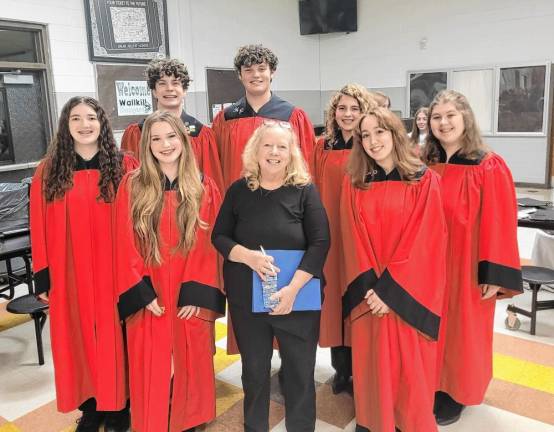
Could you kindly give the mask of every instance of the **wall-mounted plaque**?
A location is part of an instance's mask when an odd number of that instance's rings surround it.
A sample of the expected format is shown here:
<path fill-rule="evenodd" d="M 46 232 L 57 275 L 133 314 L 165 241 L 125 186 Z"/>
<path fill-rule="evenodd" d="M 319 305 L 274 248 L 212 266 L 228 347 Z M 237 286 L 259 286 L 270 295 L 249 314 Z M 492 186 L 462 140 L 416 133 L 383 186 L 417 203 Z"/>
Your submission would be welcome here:
<path fill-rule="evenodd" d="M 169 57 L 166 5 L 166 0 L 85 0 L 85 7 L 90 61 L 103 61 L 133 63 L 146 63 L 155 58 L 164 57 Z"/>

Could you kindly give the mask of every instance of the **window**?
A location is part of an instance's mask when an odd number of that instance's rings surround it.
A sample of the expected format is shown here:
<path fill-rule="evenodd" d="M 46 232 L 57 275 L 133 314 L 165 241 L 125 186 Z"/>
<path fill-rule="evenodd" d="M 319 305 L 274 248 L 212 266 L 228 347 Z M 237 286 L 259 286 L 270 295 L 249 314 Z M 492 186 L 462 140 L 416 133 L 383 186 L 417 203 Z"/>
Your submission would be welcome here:
<path fill-rule="evenodd" d="M 424 72 L 420 73 L 409 73 L 409 90 L 410 112 L 410 117 L 413 117 L 419 108 L 429 106 L 436 94 L 447 88 L 447 72 Z"/>
<path fill-rule="evenodd" d="M 36 162 L 43 157 L 52 133 L 51 86 L 49 62 L 46 56 L 48 52 L 46 33 L 46 27 L 38 24 L 0 20 L 0 165 L 4 165 L 0 171 L 15 169 L 23 164 Z"/>
<path fill-rule="evenodd" d="M 473 110 L 482 133 L 486 135 L 545 135 L 547 129 L 545 111 L 548 87 L 550 64 L 545 63 L 537 65 L 513 66 L 492 66 L 481 68 L 453 68 L 441 71 L 408 72 L 408 85 L 407 94 L 410 99 L 407 108 L 412 118 L 419 106 L 428 106 L 438 91 L 446 88 L 456 90 L 466 96 Z"/>
<path fill-rule="evenodd" d="M 34 63 L 38 62 L 36 42 L 35 34 L 33 32 L 17 30 L 5 29 L 0 29 L 0 61 L 13 62 L 29 62 Z"/>
<path fill-rule="evenodd" d="M 483 70 L 461 70 L 452 72 L 452 83 L 451 88 L 465 95 L 469 102 L 476 117 L 478 125 L 483 133 L 491 133 L 493 124 L 493 89 L 494 69 L 485 69 Z"/>
<path fill-rule="evenodd" d="M 543 125 L 545 96 L 546 74 L 546 65 L 519 67 L 501 68 L 499 78 L 499 95 L 497 132 L 528 132 L 542 133 L 544 129 Z"/>

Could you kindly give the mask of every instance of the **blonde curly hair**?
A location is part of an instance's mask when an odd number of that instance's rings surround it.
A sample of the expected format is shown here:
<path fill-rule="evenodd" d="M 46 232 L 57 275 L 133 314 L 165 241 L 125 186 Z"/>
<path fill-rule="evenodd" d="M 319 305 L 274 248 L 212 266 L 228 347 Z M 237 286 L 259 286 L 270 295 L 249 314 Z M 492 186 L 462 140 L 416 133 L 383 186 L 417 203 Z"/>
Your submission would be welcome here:
<path fill-rule="evenodd" d="M 242 176 L 246 179 L 249 189 L 253 191 L 260 187 L 261 177 L 260 168 L 257 155 L 265 132 L 271 129 L 279 129 L 285 132 L 288 136 L 290 152 L 290 159 L 285 171 L 284 185 L 304 186 L 312 182 L 308 171 L 306 163 L 300 151 L 296 134 L 289 123 L 280 121 L 266 120 L 263 124 L 258 127 L 248 141 L 242 155 L 243 167 Z"/>

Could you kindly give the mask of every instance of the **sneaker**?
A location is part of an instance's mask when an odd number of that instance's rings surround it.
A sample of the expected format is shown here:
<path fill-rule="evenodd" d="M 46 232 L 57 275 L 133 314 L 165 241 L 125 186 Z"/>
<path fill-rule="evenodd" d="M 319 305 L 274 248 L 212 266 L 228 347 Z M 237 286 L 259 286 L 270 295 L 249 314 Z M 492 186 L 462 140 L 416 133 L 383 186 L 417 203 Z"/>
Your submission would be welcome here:
<path fill-rule="evenodd" d="M 78 425 L 75 432 L 98 432 L 104 418 L 104 413 L 96 411 L 84 411 L 82 417 L 77 420 Z"/>

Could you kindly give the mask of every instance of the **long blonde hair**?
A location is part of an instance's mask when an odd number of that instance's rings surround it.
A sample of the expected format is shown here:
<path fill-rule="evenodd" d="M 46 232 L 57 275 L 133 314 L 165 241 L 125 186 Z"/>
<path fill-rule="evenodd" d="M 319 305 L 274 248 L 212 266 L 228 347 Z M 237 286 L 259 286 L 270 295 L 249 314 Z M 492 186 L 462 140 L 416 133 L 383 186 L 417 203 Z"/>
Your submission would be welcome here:
<path fill-rule="evenodd" d="M 380 127 L 391 132 L 393 144 L 392 154 L 395 167 L 397 168 L 403 180 L 411 181 L 415 179 L 423 166 L 422 162 L 412 153 L 411 146 L 407 136 L 405 128 L 401 120 L 391 110 L 381 107 L 377 107 L 361 117 L 355 130 L 352 150 L 349 156 L 347 171 L 350 175 L 354 186 L 363 189 L 367 189 L 369 185 L 366 181 L 367 175 L 376 169 L 376 163 L 366 152 L 362 144 L 362 137 L 361 126 L 363 121 L 367 118 L 371 116 L 375 117 L 379 126 Z"/>
<path fill-rule="evenodd" d="M 461 140 L 461 148 L 459 154 L 469 159 L 478 159 L 489 151 L 482 138 L 475 116 L 467 99 L 463 94 L 453 90 L 443 90 L 437 94 L 429 106 L 428 121 L 428 134 L 426 139 L 426 143 L 422 158 L 426 163 L 431 164 L 439 162 L 439 150 L 440 142 L 433 134 L 431 127 L 431 120 L 434 108 L 438 105 L 444 103 L 452 103 L 461 114 L 464 122 L 464 131 Z"/>
<path fill-rule="evenodd" d="M 131 214 L 135 233 L 138 239 L 140 253 L 147 264 L 161 264 L 159 225 L 164 203 L 164 174 L 160 167 L 159 163 L 150 150 L 151 134 L 152 126 L 158 122 L 166 122 L 171 126 L 183 144 L 183 148 L 179 161 L 177 178 L 178 182 L 176 216 L 177 226 L 181 234 L 176 250 L 185 253 L 193 247 L 196 237 L 197 226 L 206 230 L 207 224 L 201 220 L 199 215 L 202 196 L 204 191 L 200 174 L 185 127 L 180 119 L 168 112 L 157 111 L 147 117 L 143 126 L 140 144 L 140 168 L 134 172 L 131 178 Z"/>
<path fill-rule="evenodd" d="M 364 86 L 353 83 L 345 85 L 331 97 L 327 110 L 326 119 L 326 125 L 325 138 L 327 142 L 334 143 L 337 138 L 336 134 L 339 127 L 336 118 L 336 111 L 340 100 L 342 96 L 349 96 L 355 99 L 358 103 L 361 115 L 369 110 L 377 106 L 377 102 L 370 94 Z"/>
<path fill-rule="evenodd" d="M 242 176 L 246 179 L 248 186 L 252 191 L 257 190 L 260 186 L 261 175 L 257 157 L 259 147 L 265 132 L 272 128 L 279 128 L 288 133 L 291 157 L 285 171 L 284 185 L 304 186 L 312 182 L 298 145 L 298 140 L 289 123 L 270 120 L 266 120 L 263 124 L 258 127 L 248 141 L 242 154 L 243 168 Z"/>

